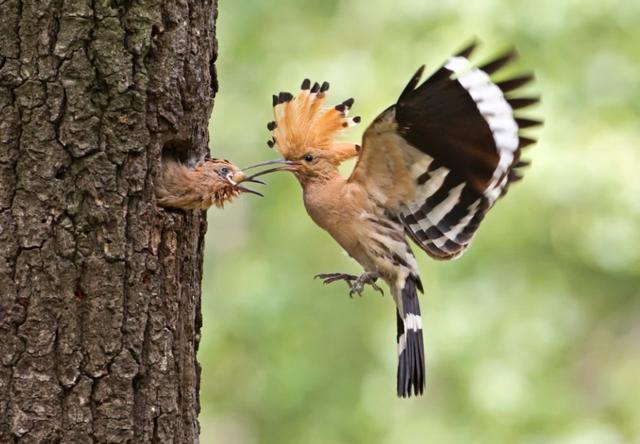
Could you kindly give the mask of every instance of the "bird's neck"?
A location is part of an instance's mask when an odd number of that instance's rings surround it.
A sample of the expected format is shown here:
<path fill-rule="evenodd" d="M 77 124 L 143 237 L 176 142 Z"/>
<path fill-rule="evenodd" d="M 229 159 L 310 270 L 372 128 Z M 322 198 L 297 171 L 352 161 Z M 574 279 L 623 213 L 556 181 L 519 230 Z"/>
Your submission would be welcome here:
<path fill-rule="evenodd" d="M 335 165 L 324 165 L 322 169 L 317 171 L 312 175 L 296 175 L 299 181 L 306 193 L 308 189 L 321 189 L 324 187 L 334 185 L 340 182 L 344 182 L 344 179 Z"/>
<path fill-rule="evenodd" d="M 327 218 L 331 218 L 335 214 L 339 212 L 341 207 L 345 204 L 344 200 L 346 191 L 346 179 L 342 177 L 336 168 L 335 171 L 319 176 L 310 177 L 300 180 L 303 190 L 304 203 L 307 210 L 314 221 L 323 228 L 331 231 L 329 227 Z"/>

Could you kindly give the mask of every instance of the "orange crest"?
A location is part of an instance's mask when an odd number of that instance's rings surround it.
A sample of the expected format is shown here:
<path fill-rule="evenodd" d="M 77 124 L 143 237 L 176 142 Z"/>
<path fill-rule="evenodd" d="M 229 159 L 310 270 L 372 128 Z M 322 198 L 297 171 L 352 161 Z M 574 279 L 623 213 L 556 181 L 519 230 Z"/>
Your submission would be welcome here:
<path fill-rule="evenodd" d="M 312 87 L 309 80 L 305 79 L 301 86 L 301 90 L 296 98 L 286 91 L 273 96 L 273 107 L 275 121 L 269 123 L 268 128 L 272 134 L 272 140 L 268 141 L 269 147 L 275 147 L 286 159 L 296 160 L 302 157 L 311 149 L 320 149 L 329 154 L 329 158 L 339 163 L 343 161 L 357 156 L 360 146 L 352 143 L 336 141 L 336 136 L 346 128 L 354 126 L 360 122 L 360 117 L 346 117 L 354 101 L 350 99 L 330 108 L 322 107 L 329 85 L 327 81 L 320 85 L 316 82 Z"/>

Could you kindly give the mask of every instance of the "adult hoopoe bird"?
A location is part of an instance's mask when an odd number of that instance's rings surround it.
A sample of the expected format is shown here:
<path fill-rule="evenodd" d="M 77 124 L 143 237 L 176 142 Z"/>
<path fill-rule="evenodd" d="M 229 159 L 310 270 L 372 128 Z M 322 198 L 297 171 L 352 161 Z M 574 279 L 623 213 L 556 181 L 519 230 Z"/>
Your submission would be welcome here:
<path fill-rule="evenodd" d="M 360 294 L 365 284 L 375 285 L 378 277 L 387 283 L 397 307 L 397 394 L 402 397 L 423 393 L 425 382 L 424 353 L 418 291 L 423 291 L 417 265 L 407 237 L 433 258 L 443 260 L 455 258 L 464 252 L 487 212 L 506 191 L 511 183 L 520 179 L 520 168 L 527 164 L 520 160 L 521 149 L 535 141 L 520 134 L 520 130 L 541 124 L 537 121 L 515 116 L 513 112 L 538 102 L 537 98 L 517 97 L 513 92 L 533 79 L 530 74 L 495 83 L 490 76 L 515 58 L 514 50 L 480 67 L 475 67 L 469 61 L 475 42 L 452 57 L 424 82 L 419 83 L 425 66 L 420 67 L 404 89 L 395 103 L 382 112 L 365 131 L 361 145 L 335 140 L 338 133 L 360 121 L 359 117 L 347 118 L 353 98 L 330 108 L 322 107 L 329 84 L 320 85 L 305 80 L 297 97 L 282 92 L 273 99 L 275 121 L 268 124 L 273 137 L 267 144 L 276 147 L 285 159 L 265 163 L 284 163 L 277 169 L 293 171 L 302 186 L 305 208 L 315 223 L 327 231 L 365 270 L 361 276 L 335 273 L 317 275 L 327 283 L 345 279 L 350 286 L 350 294 Z M 341 176 L 337 168 L 342 161 L 358 157 L 355 168 L 347 179 Z"/>
<path fill-rule="evenodd" d="M 160 206 L 187 209 L 206 209 L 214 205 L 222 209 L 224 204 L 233 200 L 242 193 L 250 193 L 263 196 L 258 192 L 239 185 L 245 181 L 264 184 L 264 182 L 247 176 L 236 166 L 227 160 L 217 159 L 207 159 L 192 168 L 179 161 L 166 156 L 162 163 L 162 171 L 156 181 L 155 188 L 157 202 Z"/>

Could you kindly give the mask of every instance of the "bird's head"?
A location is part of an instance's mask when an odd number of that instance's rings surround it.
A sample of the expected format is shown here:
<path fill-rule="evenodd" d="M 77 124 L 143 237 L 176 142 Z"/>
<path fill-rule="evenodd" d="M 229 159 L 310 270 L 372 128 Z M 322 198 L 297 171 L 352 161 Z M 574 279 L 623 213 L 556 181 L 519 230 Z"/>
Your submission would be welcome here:
<path fill-rule="evenodd" d="M 273 96 L 273 110 L 275 120 L 266 125 L 273 136 L 267 143 L 269 147 L 276 148 L 284 159 L 262 163 L 257 165 L 278 164 L 282 165 L 267 171 L 292 171 L 302 183 L 318 178 L 326 177 L 335 172 L 341 162 L 356 157 L 360 148 L 357 144 L 336 140 L 337 135 L 360 122 L 360 117 L 349 118 L 348 113 L 353 104 L 353 98 L 331 107 L 322 107 L 329 85 L 326 81 L 321 85 L 316 83 L 312 86 L 309 80 L 305 79 L 297 96 L 284 92 Z"/>
<path fill-rule="evenodd" d="M 187 209 L 206 209 L 213 205 L 222 207 L 242 193 L 249 193 L 263 196 L 258 192 L 240 185 L 245 182 L 265 183 L 246 175 L 236 166 L 227 160 L 217 159 L 207 159 L 199 164 L 193 169 L 173 158 L 167 157 L 162 162 L 162 173 L 156 181 L 155 188 L 157 201 L 160 206 Z"/>
<path fill-rule="evenodd" d="M 224 203 L 229 202 L 242 193 L 249 193 L 261 196 L 263 195 L 256 191 L 241 185 L 241 183 L 248 181 L 258 183 L 264 183 L 248 176 L 234 164 L 224 159 L 208 159 L 195 169 L 195 173 L 200 173 L 204 184 L 208 182 L 211 198 L 211 202 L 217 206 L 222 207 Z"/>

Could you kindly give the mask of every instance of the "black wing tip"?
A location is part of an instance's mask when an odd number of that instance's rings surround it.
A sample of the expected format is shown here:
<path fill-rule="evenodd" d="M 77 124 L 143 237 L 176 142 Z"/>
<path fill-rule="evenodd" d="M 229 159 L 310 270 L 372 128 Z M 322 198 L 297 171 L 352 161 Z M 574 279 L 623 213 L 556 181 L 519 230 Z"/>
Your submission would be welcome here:
<path fill-rule="evenodd" d="M 521 136 L 519 136 L 519 142 L 518 149 L 522 149 L 534 144 L 537 143 L 537 140 L 532 138 Z"/>
<path fill-rule="evenodd" d="M 541 126 L 545 122 L 541 119 L 534 119 L 519 117 L 514 117 L 514 118 L 519 129 L 523 129 Z"/>
<path fill-rule="evenodd" d="M 535 80 L 535 76 L 533 72 L 527 72 L 515 77 L 510 78 L 506 80 L 495 83 L 503 92 L 503 93 L 507 93 L 522 87 Z"/>
<path fill-rule="evenodd" d="M 456 57 L 460 57 L 469 58 L 475 49 L 479 44 L 479 40 L 477 37 L 473 37 L 467 45 L 461 50 L 455 54 Z"/>
<path fill-rule="evenodd" d="M 522 180 L 523 176 L 516 171 L 514 170 L 513 170 L 509 172 L 508 177 L 508 182 L 511 183 L 516 182 Z"/>
<path fill-rule="evenodd" d="M 542 97 L 539 96 L 533 96 L 529 97 L 520 97 L 514 98 L 510 97 L 506 97 L 506 100 L 513 110 L 516 110 L 528 107 L 539 103 Z"/>
<path fill-rule="evenodd" d="M 518 161 L 514 163 L 513 168 L 525 168 L 530 166 L 531 165 L 531 161 L 529 160 L 518 160 Z"/>
<path fill-rule="evenodd" d="M 518 57 L 518 53 L 515 47 L 511 47 L 500 55 L 494 58 L 490 61 L 479 67 L 479 69 L 485 72 L 490 75 L 496 72 L 502 68 L 509 63 L 513 61 Z"/>
<path fill-rule="evenodd" d="M 305 78 L 302 83 L 300 89 L 303 90 L 309 90 L 311 86 L 311 84 L 310 79 L 306 78 Z"/>
<path fill-rule="evenodd" d="M 423 75 L 426 65 L 422 64 L 417 70 L 411 78 L 401 93 L 397 102 L 401 102 L 405 98 L 413 91 L 415 90 L 419 83 Z"/>

